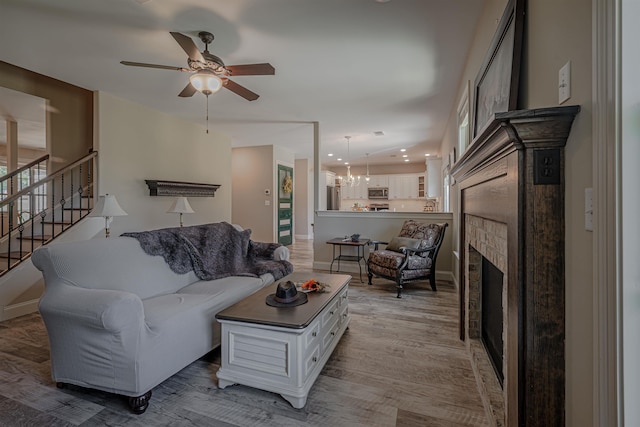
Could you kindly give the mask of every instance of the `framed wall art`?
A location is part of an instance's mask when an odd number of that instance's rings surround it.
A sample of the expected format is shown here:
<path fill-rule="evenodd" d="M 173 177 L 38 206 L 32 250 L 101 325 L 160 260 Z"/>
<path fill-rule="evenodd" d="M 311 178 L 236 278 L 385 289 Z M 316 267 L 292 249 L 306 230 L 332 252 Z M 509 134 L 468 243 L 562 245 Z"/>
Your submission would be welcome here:
<path fill-rule="evenodd" d="M 506 7 L 481 68 L 476 78 L 474 88 L 474 95 L 475 103 L 474 107 L 473 134 L 474 139 L 492 119 L 495 113 L 509 111 L 517 109 L 519 79 L 521 62 L 524 19 L 524 6 L 525 0 L 510 0 Z"/>

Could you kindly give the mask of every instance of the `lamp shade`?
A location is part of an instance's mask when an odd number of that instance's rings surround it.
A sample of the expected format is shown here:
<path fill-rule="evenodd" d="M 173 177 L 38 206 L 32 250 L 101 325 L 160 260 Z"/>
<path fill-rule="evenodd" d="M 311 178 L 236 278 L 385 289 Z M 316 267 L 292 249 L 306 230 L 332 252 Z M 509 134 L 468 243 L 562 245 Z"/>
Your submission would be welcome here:
<path fill-rule="evenodd" d="M 190 205 L 186 197 L 177 197 L 167 212 L 168 213 L 194 213 L 194 211 Z"/>
<path fill-rule="evenodd" d="M 93 210 L 89 216 L 98 217 L 104 217 L 125 216 L 128 214 L 121 208 L 116 199 L 114 195 L 105 194 L 104 196 L 100 196 Z"/>
<path fill-rule="evenodd" d="M 193 87 L 200 92 L 207 96 L 220 90 L 222 86 L 222 80 L 216 75 L 210 71 L 205 70 L 201 70 L 196 73 L 190 76 L 190 82 Z"/>

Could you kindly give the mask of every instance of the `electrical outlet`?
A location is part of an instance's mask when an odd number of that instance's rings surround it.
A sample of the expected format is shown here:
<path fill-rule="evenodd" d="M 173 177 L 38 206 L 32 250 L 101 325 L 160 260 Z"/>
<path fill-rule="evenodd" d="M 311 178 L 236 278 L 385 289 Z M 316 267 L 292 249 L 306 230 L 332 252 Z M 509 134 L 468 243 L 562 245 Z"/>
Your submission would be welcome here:
<path fill-rule="evenodd" d="M 569 60 L 559 71 L 559 81 L 558 94 L 559 98 L 558 102 L 561 104 L 568 100 L 571 96 L 571 63 Z"/>
<path fill-rule="evenodd" d="M 561 180 L 560 171 L 560 151 L 557 149 L 541 149 L 539 150 L 534 150 L 534 185 L 547 185 L 560 184 Z"/>

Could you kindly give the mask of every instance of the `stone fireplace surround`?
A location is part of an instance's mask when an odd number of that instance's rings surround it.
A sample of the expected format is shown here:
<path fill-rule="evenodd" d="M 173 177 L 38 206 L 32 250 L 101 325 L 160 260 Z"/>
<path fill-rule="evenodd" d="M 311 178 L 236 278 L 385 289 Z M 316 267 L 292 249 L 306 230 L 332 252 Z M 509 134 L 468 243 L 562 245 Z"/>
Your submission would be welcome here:
<path fill-rule="evenodd" d="M 561 426 L 565 424 L 564 289 L 564 149 L 574 117 L 581 110 L 577 105 L 496 113 L 451 170 L 459 190 L 460 297 L 460 338 L 466 341 L 483 401 L 493 424 L 499 426 Z M 482 254 L 504 273 L 502 307 L 490 308 L 503 311 L 503 363 L 504 383 L 501 389 L 483 345 L 479 339 L 481 310 L 479 265 Z"/>

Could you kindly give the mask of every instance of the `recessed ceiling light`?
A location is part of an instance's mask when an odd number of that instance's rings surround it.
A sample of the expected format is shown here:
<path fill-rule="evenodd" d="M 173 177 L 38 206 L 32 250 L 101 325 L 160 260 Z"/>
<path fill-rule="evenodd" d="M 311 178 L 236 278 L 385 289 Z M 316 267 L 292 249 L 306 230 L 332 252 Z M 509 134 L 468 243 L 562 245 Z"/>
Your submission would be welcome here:
<path fill-rule="evenodd" d="M 400 149 L 401 152 L 405 152 L 407 150 L 403 148 L 404 149 Z"/>
<path fill-rule="evenodd" d="M 426 154 L 424 155 L 426 156 L 430 156 L 430 154 L 428 153 Z"/>
<path fill-rule="evenodd" d="M 409 159 L 408 158 L 403 160 L 406 162 L 409 162 Z"/>
<path fill-rule="evenodd" d="M 407 154 L 403 154 L 402 157 L 405 158 L 409 156 Z"/>
<path fill-rule="evenodd" d="M 342 158 L 338 158 L 337 161 L 342 161 Z"/>
<path fill-rule="evenodd" d="M 345 165 L 349 165 L 349 162 L 344 162 Z"/>
<path fill-rule="evenodd" d="M 384 132 L 382 131 L 374 131 L 374 135 L 377 136 L 384 136 Z"/>
<path fill-rule="evenodd" d="M 328 156 L 331 157 L 333 156 L 333 153 L 329 153 Z"/>

